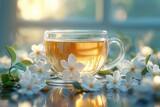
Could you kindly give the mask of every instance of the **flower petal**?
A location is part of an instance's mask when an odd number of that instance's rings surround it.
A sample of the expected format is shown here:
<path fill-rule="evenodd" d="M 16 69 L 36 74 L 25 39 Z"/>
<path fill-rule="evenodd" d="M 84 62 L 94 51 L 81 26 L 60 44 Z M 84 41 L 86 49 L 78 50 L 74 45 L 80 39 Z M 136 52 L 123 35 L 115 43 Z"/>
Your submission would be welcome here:
<path fill-rule="evenodd" d="M 143 60 L 141 60 L 137 57 L 132 60 L 132 65 L 137 69 L 143 70 L 145 67 L 145 61 Z"/>
<path fill-rule="evenodd" d="M 81 85 L 84 89 L 85 90 L 90 90 L 91 92 L 91 88 L 86 84 L 82 83 Z"/>
<path fill-rule="evenodd" d="M 74 80 L 79 80 L 80 78 L 80 73 L 76 71 L 75 71 L 71 73 L 73 81 Z"/>
<path fill-rule="evenodd" d="M 66 70 L 64 70 L 62 74 L 62 79 L 65 80 L 69 79 L 70 75 L 70 71 Z"/>
<path fill-rule="evenodd" d="M 32 51 L 35 52 L 37 50 L 38 46 L 34 44 L 34 45 L 31 46 Z"/>
<path fill-rule="evenodd" d="M 45 64 L 43 67 L 44 70 L 47 71 L 51 68 L 51 65 L 49 64 Z"/>
<path fill-rule="evenodd" d="M 37 55 L 37 58 L 42 60 L 45 59 L 45 55 L 41 53 L 42 54 Z"/>
<path fill-rule="evenodd" d="M 82 83 L 86 84 L 90 83 L 90 82 L 89 78 L 85 75 L 83 76 L 82 77 Z"/>
<path fill-rule="evenodd" d="M 112 82 L 113 81 L 113 77 L 110 75 L 106 75 L 106 79 L 108 82 Z"/>
<path fill-rule="evenodd" d="M 29 96 L 31 96 L 35 93 L 34 92 L 30 90 L 25 93 L 26 94 Z"/>
<path fill-rule="evenodd" d="M 108 83 L 106 87 L 109 89 L 112 89 L 114 87 L 112 83 Z"/>
<path fill-rule="evenodd" d="M 136 79 L 141 80 L 142 76 L 140 71 L 139 73 L 134 73 L 133 77 Z"/>
<path fill-rule="evenodd" d="M 77 63 L 76 63 L 75 67 L 76 71 L 80 71 L 78 72 L 82 71 L 85 66 L 83 66 L 85 65 L 79 62 Z"/>
<path fill-rule="evenodd" d="M 41 67 L 45 64 L 44 63 L 39 61 L 39 62 L 36 63 L 37 67 Z"/>
<path fill-rule="evenodd" d="M 123 68 L 121 74 L 126 75 L 129 71 L 130 73 L 130 68 L 129 67 L 127 68 Z"/>
<path fill-rule="evenodd" d="M 43 51 L 44 47 L 43 44 L 39 44 L 38 47 L 39 50 L 42 51 Z"/>
<path fill-rule="evenodd" d="M 34 65 L 30 66 L 29 65 L 29 70 L 33 72 L 37 72 L 38 71 L 38 67 Z"/>
<path fill-rule="evenodd" d="M 29 57 L 34 58 L 36 56 L 34 52 L 31 52 L 29 55 Z"/>
<path fill-rule="evenodd" d="M 137 86 L 138 85 L 138 81 L 134 79 L 132 79 L 131 82 L 132 87 Z"/>
<path fill-rule="evenodd" d="M 69 63 L 67 61 L 63 60 L 60 61 L 60 62 L 63 68 L 65 69 L 69 69 L 70 67 Z"/>
<path fill-rule="evenodd" d="M 70 54 L 68 58 L 68 63 L 73 66 L 75 63 L 76 65 L 76 56 L 72 54 Z"/>
<path fill-rule="evenodd" d="M 129 72 L 125 75 L 129 77 L 127 78 L 132 78 L 133 77 L 135 73 L 133 72 Z"/>
<path fill-rule="evenodd" d="M 153 72 L 157 72 L 157 74 L 159 70 L 159 66 L 155 64 L 153 66 Z"/>
<path fill-rule="evenodd" d="M 96 91 L 97 91 L 103 87 L 104 85 L 97 80 L 97 81 L 94 85 L 93 90 Z"/>
<path fill-rule="evenodd" d="M 126 79 L 127 81 L 131 81 L 133 76 L 133 72 L 131 73 L 127 73 L 126 75 Z"/>
<path fill-rule="evenodd" d="M 120 67 L 123 68 L 129 67 L 131 64 L 129 60 L 122 60 L 121 64 L 120 62 Z"/>
<path fill-rule="evenodd" d="M 127 82 L 127 80 L 126 79 L 122 79 L 121 81 L 121 85 L 125 85 Z"/>
<path fill-rule="evenodd" d="M 113 77 L 116 81 L 117 80 L 120 78 L 120 73 L 117 69 L 115 72 L 114 70 Z"/>
<path fill-rule="evenodd" d="M 121 86 L 119 87 L 122 92 L 124 92 L 128 91 L 127 87 L 125 86 Z"/>

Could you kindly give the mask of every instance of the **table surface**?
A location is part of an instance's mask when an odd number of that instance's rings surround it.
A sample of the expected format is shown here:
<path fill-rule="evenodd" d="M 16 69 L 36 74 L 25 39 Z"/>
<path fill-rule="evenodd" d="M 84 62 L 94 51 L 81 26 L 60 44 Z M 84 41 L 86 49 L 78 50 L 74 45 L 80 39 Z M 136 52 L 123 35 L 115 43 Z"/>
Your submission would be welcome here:
<path fill-rule="evenodd" d="M 0 92 L 0 107 L 151 107 L 156 106 L 154 107 L 159 107 L 159 103 L 152 100 L 153 98 L 146 96 L 147 94 L 145 93 L 141 95 L 132 92 L 128 93 L 120 92 L 116 90 L 108 90 L 105 88 L 98 92 L 81 92 L 77 90 L 72 87 L 51 86 L 50 86 L 48 91 L 40 92 L 39 94 L 30 96 L 22 95 L 18 94 L 18 92 L 17 91 L 13 91 L 3 90 Z"/>

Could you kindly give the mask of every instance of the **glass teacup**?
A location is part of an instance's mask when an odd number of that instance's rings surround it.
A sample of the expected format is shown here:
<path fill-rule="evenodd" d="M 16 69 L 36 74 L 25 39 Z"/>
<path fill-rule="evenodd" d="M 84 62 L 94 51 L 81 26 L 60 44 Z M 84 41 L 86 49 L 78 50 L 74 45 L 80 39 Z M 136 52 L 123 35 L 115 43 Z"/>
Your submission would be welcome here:
<path fill-rule="evenodd" d="M 47 30 L 49 31 L 45 31 L 44 41 L 45 47 L 45 51 L 46 57 L 48 62 L 52 65 L 53 71 L 59 78 L 63 79 L 62 76 L 63 71 L 65 70 L 61 62 L 62 60 L 69 61 L 68 57 L 71 55 L 75 57 L 76 59 L 76 63 L 80 63 L 84 65 L 83 69 L 80 72 L 81 75 L 88 75 L 88 76 L 96 74 L 100 69 L 106 70 L 110 69 L 116 66 L 119 61 L 124 57 L 124 47 L 120 39 L 114 38 L 108 38 L 107 33 L 107 31 L 103 30 Z M 113 62 L 106 64 L 108 54 L 109 46 L 109 45 L 113 43 L 114 43 L 118 45 L 120 49 L 120 52 L 118 57 Z M 67 79 L 68 80 L 73 80 L 72 77 Z M 74 68 L 70 68 L 71 71 Z M 64 81 L 62 80 L 62 82 L 66 82 Z"/>

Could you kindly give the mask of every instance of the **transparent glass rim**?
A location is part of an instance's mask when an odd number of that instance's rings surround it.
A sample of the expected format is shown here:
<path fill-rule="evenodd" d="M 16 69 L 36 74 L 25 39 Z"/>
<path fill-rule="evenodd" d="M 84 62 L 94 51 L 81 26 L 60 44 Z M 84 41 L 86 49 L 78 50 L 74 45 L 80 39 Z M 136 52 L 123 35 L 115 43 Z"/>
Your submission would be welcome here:
<path fill-rule="evenodd" d="M 49 34 L 60 33 L 64 34 L 71 33 L 85 33 L 98 34 L 107 34 L 107 30 L 47 30 L 46 29 L 45 34 Z"/>

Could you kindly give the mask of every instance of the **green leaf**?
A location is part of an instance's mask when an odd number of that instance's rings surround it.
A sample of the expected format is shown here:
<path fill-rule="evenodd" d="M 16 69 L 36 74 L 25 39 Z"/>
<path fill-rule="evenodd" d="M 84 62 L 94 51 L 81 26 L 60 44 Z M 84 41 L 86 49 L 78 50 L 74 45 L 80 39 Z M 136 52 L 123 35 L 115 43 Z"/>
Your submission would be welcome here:
<path fill-rule="evenodd" d="M 130 56 L 131 60 L 132 59 L 136 56 L 134 53 L 131 53 Z"/>
<path fill-rule="evenodd" d="M 140 73 L 143 75 L 145 75 L 148 71 L 146 66 L 145 69 Z M 151 56 L 151 54 L 147 56 L 145 60 L 146 65 L 147 64 Z"/>
<path fill-rule="evenodd" d="M 11 65 L 13 65 L 13 64 L 16 60 L 16 53 L 14 49 L 11 47 L 7 46 L 5 47 L 11 58 Z"/>
<path fill-rule="evenodd" d="M 2 85 L 5 87 L 12 87 L 16 84 L 14 82 L 10 81 L 9 81 L 4 84 Z"/>
<path fill-rule="evenodd" d="M 16 84 L 10 80 L 9 74 L 2 74 L 1 77 L 3 86 L 6 87 L 12 87 Z"/>
<path fill-rule="evenodd" d="M 145 62 L 147 64 L 151 56 L 151 54 L 147 56 Z"/>
<path fill-rule="evenodd" d="M 11 78 L 14 78 L 16 81 L 18 79 L 19 71 L 17 69 L 13 71 L 9 74 L 13 77 Z"/>
<path fill-rule="evenodd" d="M 21 70 L 26 71 L 26 67 L 23 63 L 19 62 L 17 63 L 13 66 L 11 67 Z"/>
<path fill-rule="evenodd" d="M 3 85 L 4 84 L 8 81 L 10 80 L 9 75 L 7 74 L 2 74 L 1 77 Z"/>
<path fill-rule="evenodd" d="M 108 75 L 113 75 L 113 71 L 109 70 L 105 71 L 100 71 L 97 73 L 101 76 Z"/>
<path fill-rule="evenodd" d="M 29 60 L 23 60 L 20 62 L 27 66 L 33 65 L 33 63 Z"/>
<path fill-rule="evenodd" d="M 145 75 L 148 71 L 146 66 L 145 69 L 140 73 L 143 75 Z"/>
<path fill-rule="evenodd" d="M 83 88 L 79 82 L 74 82 L 71 84 L 75 87 L 74 88 L 81 90 L 83 90 Z"/>

